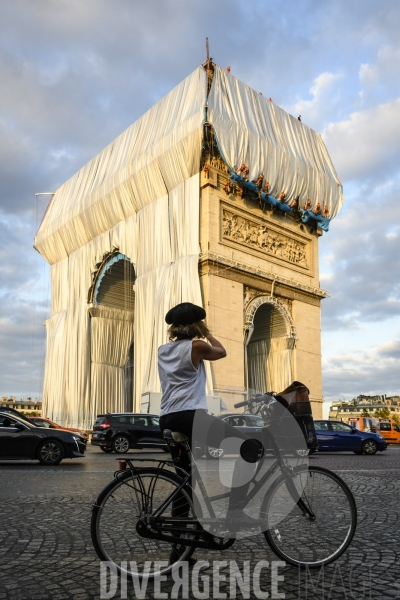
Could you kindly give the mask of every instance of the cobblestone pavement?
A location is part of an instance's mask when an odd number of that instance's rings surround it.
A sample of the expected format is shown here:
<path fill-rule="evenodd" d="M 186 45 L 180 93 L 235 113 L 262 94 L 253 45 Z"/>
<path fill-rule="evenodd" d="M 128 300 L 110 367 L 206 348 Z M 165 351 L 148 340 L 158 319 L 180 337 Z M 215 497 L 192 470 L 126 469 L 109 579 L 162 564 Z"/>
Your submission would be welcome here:
<path fill-rule="evenodd" d="M 99 598 L 99 561 L 92 547 L 89 529 L 91 505 L 98 492 L 111 478 L 116 467 L 115 454 L 107 455 L 90 446 L 84 459 L 63 462 L 58 467 L 44 467 L 34 462 L 0 462 L 0 491 L 1 513 L 0 544 L 0 600 L 23 600 L 27 599 L 50 600 L 74 599 L 79 600 Z M 400 471 L 400 447 L 390 447 L 386 452 L 372 457 L 355 455 L 351 453 L 319 454 L 310 457 L 310 463 L 335 470 L 349 485 L 356 498 L 359 519 L 356 535 L 348 551 L 335 563 L 320 571 L 300 572 L 291 567 L 279 568 L 279 575 L 285 578 L 278 583 L 278 591 L 288 600 L 302 599 L 309 600 L 338 599 L 367 600 L 400 598 L 400 529 L 399 525 Z M 214 595 L 211 580 L 210 593 L 202 596 L 225 598 L 244 597 L 237 586 L 235 596 L 230 591 L 230 561 L 236 561 L 239 569 L 243 570 L 243 561 L 251 560 L 251 570 L 260 560 L 277 561 L 261 535 L 235 544 L 223 553 L 196 550 L 197 559 L 216 561 L 229 561 L 220 565 L 220 576 L 227 578 L 219 584 L 220 596 Z M 260 580 L 262 589 L 272 592 L 268 569 L 264 569 Z M 161 584 L 161 591 L 170 599 L 174 581 L 170 579 Z M 149 583 L 145 598 L 160 597 Z M 128 583 L 127 598 L 136 598 L 132 584 Z M 197 591 L 189 587 L 189 598 L 201 597 Z M 255 598 L 257 593 L 252 588 L 248 597 Z M 122 598 L 119 589 L 114 598 Z M 142 457 L 149 457 L 150 453 L 142 453 Z"/>

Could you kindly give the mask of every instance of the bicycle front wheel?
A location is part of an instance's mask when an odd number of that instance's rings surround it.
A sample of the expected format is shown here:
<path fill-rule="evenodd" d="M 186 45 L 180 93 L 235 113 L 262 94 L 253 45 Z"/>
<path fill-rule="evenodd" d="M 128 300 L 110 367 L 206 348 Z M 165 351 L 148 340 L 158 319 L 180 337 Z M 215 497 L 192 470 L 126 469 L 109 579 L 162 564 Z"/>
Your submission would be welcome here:
<path fill-rule="evenodd" d="M 347 485 L 334 473 L 323 468 L 302 466 L 294 469 L 292 480 L 298 493 L 297 498 L 293 498 L 293 489 L 290 493 L 286 484 L 287 476 L 281 475 L 276 481 L 267 495 L 261 508 L 261 515 L 266 520 L 267 528 L 264 534 L 271 549 L 282 559 L 295 566 L 315 568 L 333 562 L 347 549 L 353 537 L 356 528 L 357 516 L 355 500 Z M 304 514 L 296 501 L 300 498 L 313 514 L 314 519 Z"/>
<path fill-rule="evenodd" d="M 130 577 L 152 577 L 167 573 L 180 561 L 188 560 L 195 550 L 193 546 L 185 545 L 185 538 L 193 537 L 193 530 L 198 528 L 198 523 L 185 525 L 187 532 L 179 534 L 182 543 L 173 545 L 169 542 L 140 536 L 136 528 L 139 518 L 144 520 L 157 510 L 178 488 L 182 480 L 172 472 L 149 468 L 122 473 L 105 487 L 99 495 L 93 507 L 91 525 L 91 534 L 94 547 L 100 559 L 114 564 L 119 574 L 125 573 Z M 191 488 L 188 486 L 179 492 L 174 500 L 161 512 L 164 518 L 175 518 L 196 519 L 191 496 Z"/>

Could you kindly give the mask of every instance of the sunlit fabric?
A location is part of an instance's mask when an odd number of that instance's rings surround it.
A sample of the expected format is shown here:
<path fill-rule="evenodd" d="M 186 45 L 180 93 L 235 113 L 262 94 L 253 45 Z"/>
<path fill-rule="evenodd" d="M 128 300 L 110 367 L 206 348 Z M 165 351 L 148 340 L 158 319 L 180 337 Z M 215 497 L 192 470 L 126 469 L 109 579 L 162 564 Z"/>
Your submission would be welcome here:
<path fill-rule="evenodd" d="M 295 339 L 291 337 L 280 337 L 260 340 L 250 343 L 247 348 L 248 373 L 249 387 L 259 393 L 272 392 L 279 392 L 286 388 L 293 380 L 292 369 L 292 353 L 295 343 Z"/>
<path fill-rule="evenodd" d="M 139 410 L 142 393 L 161 391 L 157 368 L 157 348 L 167 341 L 165 314 L 173 305 L 186 301 L 203 305 L 198 272 L 200 174 L 204 118 L 212 123 L 224 159 L 231 168 L 243 162 L 249 165 L 251 178 L 256 178 L 262 170 L 271 183 L 270 193 L 276 196 L 284 189 L 288 197 L 315 198 L 329 207 L 329 219 L 336 214 L 342 203 L 341 186 L 320 136 L 231 76 L 216 68 L 207 107 L 205 71 L 200 66 L 55 192 L 35 239 L 35 247 L 51 265 L 52 297 L 52 316 L 47 322 L 47 351 L 43 397 L 43 414 L 61 423 L 90 428 L 98 412 L 127 410 L 127 395 L 124 368 L 129 359 L 129 350 L 134 343 L 134 410 Z M 99 265 L 106 261 L 109 254 L 129 264 L 129 281 L 107 294 L 96 294 L 88 300 Z M 277 348 L 264 364 L 265 377 L 279 388 L 290 382 L 290 348 Z M 120 303 L 121 288 L 129 293 L 129 303 Z M 211 371 L 207 366 L 207 393 L 212 391 Z M 112 306 L 100 306 L 102 297 L 108 297 Z M 277 371 L 283 373 L 281 386 Z"/>
<path fill-rule="evenodd" d="M 330 220 L 338 213 L 343 203 L 343 194 L 342 187 L 321 136 L 297 119 L 251 88 L 216 66 L 208 103 L 207 119 L 214 127 L 221 153 L 230 168 L 234 171 L 243 163 L 249 167 L 249 180 L 256 180 L 260 173 L 264 173 L 264 180 L 270 183 L 269 193 L 276 198 L 283 190 L 289 202 L 300 195 L 300 207 L 303 208 L 309 198 L 313 205 L 317 202 L 328 207 Z"/>
<path fill-rule="evenodd" d="M 131 344 L 135 341 L 134 380 L 136 409 L 140 408 L 141 394 L 149 390 L 160 391 L 156 358 L 158 346 L 167 341 L 164 315 L 172 305 L 185 301 L 202 304 L 198 270 L 199 242 L 199 175 L 206 86 L 205 72 L 199 68 L 150 110 L 58 190 L 49 206 L 35 240 L 35 246 L 51 264 L 52 296 L 52 316 L 47 323 L 47 351 L 43 400 L 43 410 L 46 415 L 63 423 L 91 427 L 95 416 L 105 410 L 126 410 L 123 371 Z M 92 275 L 104 255 L 117 250 L 131 262 L 135 272 L 135 314 L 87 304 L 88 291 L 92 284 Z M 208 368 L 208 391 L 212 388 L 210 372 Z"/>

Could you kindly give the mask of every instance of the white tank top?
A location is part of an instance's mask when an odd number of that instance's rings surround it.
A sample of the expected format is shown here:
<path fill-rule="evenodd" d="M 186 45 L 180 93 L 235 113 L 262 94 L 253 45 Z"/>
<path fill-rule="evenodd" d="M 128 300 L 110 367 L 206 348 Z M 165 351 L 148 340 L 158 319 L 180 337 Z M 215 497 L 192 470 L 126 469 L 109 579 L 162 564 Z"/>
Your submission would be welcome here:
<path fill-rule="evenodd" d="M 162 395 L 160 416 L 170 413 L 186 410 L 207 409 L 206 393 L 205 391 L 206 379 L 205 366 L 203 360 L 200 361 L 198 369 L 194 367 L 191 359 L 192 347 L 192 340 L 181 340 L 168 343 L 160 347 L 158 351 L 158 369 L 162 391 Z"/>

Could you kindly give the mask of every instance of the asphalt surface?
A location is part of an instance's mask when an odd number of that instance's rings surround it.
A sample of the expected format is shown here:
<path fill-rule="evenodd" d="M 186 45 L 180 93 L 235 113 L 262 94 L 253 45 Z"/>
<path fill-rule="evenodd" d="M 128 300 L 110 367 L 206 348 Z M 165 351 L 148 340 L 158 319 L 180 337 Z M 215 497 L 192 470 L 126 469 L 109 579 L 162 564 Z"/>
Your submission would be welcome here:
<path fill-rule="evenodd" d="M 27 599 L 50 600 L 74 599 L 81 600 L 100 598 L 100 563 L 93 549 L 89 531 L 91 506 L 98 493 L 111 479 L 118 465 L 115 454 L 104 454 L 97 448 L 88 446 L 86 458 L 63 461 L 58 467 L 44 467 L 33 461 L 0 461 L 0 503 L 1 508 L 0 547 L 0 600 L 23 600 Z M 326 453 L 310 456 L 310 463 L 334 470 L 346 481 L 355 496 L 358 510 L 358 527 L 352 543 L 344 555 L 323 570 L 304 572 L 289 566 L 278 569 L 284 579 L 278 582 L 278 592 L 285 596 L 272 595 L 269 569 L 263 569 L 260 580 L 262 589 L 269 591 L 269 597 L 312 600 L 400 598 L 400 529 L 399 522 L 400 504 L 400 447 L 389 447 L 388 451 L 372 456 L 357 456 L 352 453 Z M 274 561 L 278 560 L 267 545 L 263 535 L 238 541 L 225 552 L 196 550 L 197 560 L 228 561 L 220 566 L 220 576 L 226 579 L 219 582 L 220 598 L 262 597 L 252 587 L 248 596 L 236 587 L 236 596 L 230 592 L 232 560 L 242 571 L 245 561 L 250 561 L 251 571 L 259 561 Z M 171 578 L 160 585 L 165 598 L 176 597 L 200 598 L 200 591 L 191 587 L 174 595 Z M 138 451 L 141 458 L 167 458 L 164 453 Z M 161 595 L 149 584 L 143 598 L 157 598 Z M 203 572 L 210 575 L 210 592 L 202 597 L 218 597 L 213 591 L 213 570 Z M 139 597 L 129 582 L 125 598 Z M 207 468 L 217 469 L 215 461 L 207 461 Z M 122 598 L 119 588 L 114 597 Z"/>

